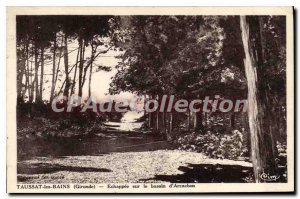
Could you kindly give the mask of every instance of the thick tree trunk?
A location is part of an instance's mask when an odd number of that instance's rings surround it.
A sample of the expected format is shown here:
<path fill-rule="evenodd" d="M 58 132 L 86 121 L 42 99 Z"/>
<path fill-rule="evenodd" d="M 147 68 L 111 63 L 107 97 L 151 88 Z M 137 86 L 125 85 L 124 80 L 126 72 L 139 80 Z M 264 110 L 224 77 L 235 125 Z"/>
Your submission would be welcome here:
<path fill-rule="evenodd" d="M 67 41 L 68 37 L 66 33 L 65 32 L 64 45 L 64 57 L 65 73 L 65 86 L 64 90 L 63 95 L 64 96 L 68 97 L 69 96 L 70 82 L 69 77 L 68 56 L 68 39 Z"/>
<path fill-rule="evenodd" d="M 250 17 L 240 16 L 240 23 L 245 56 L 244 65 L 245 63 L 245 72 L 247 80 L 248 90 L 248 112 L 251 141 L 251 155 L 254 171 L 255 181 L 260 182 L 264 181 L 260 177 L 261 173 L 273 174 L 274 170 L 276 167 L 275 160 L 274 143 L 267 112 L 267 107 L 268 101 L 266 83 L 264 77 L 264 70 L 262 56 L 262 52 L 260 34 L 260 26 L 258 17 Z"/>

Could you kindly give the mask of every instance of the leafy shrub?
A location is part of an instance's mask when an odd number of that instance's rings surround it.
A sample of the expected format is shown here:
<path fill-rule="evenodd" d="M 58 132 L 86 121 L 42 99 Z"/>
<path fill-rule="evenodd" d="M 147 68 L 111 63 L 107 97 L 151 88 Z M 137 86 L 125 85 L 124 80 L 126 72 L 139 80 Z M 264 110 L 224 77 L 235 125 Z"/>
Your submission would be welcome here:
<path fill-rule="evenodd" d="M 278 141 L 277 140 L 276 144 L 278 155 L 277 153 L 276 161 L 278 165 L 285 166 L 286 168 L 287 164 L 287 151 L 286 153 L 287 147 L 285 142 L 282 143 Z"/>
<path fill-rule="evenodd" d="M 243 136 L 241 132 L 236 130 L 229 134 L 225 134 L 213 133 L 211 131 L 207 131 L 205 134 L 201 134 L 194 132 L 187 134 L 179 136 L 174 142 L 179 146 L 179 149 L 184 150 L 198 152 L 203 153 L 209 157 L 216 158 L 225 159 L 236 159 L 246 154 L 247 150 L 246 146 L 243 145 Z"/>
<path fill-rule="evenodd" d="M 233 131 L 232 135 L 223 135 L 225 136 L 221 138 L 219 149 L 224 157 L 231 159 L 235 159 L 239 157 L 243 154 L 243 137 L 242 133 L 237 130 L 236 130 L 234 131 Z"/>
<path fill-rule="evenodd" d="M 278 152 L 278 154 L 286 154 L 286 152 L 287 148 L 286 143 L 282 143 L 278 141 L 277 141 L 276 145 Z"/>

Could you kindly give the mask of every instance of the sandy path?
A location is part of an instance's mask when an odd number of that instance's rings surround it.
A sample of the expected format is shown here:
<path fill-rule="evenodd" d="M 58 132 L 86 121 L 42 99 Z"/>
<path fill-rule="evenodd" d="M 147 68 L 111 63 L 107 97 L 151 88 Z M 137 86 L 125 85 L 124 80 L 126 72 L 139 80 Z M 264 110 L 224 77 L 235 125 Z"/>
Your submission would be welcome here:
<path fill-rule="evenodd" d="M 232 172 L 241 172 L 246 174 L 250 171 L 251 164 L 246 162 L 239 161 L 221 160 L 209 159 L 198 153 L 190 152 L 186 152 L 175 150 L 156 150 L 158 151 L 138 152 L 132 152 L 114 153 L 97 156 L 69 156 L 52 158 L 50 157 L 38 157 L 34 159 L 21 161 L 18 163 L 21 171 L 17 178 L 26 183 L 109 183 L 116 182 L 120 183 L 127 182 L 148 182 L 171 181 L 193 181 L 195 182 L 203 180 L 213 181 L 213 178 L 209 178 L 206 174 L 211 173 L 214 177 L 217 172 L 224 170 L 226 165 L 237 165 L 229 167 L 233 169 L 239 168 Z M 202 179 L 200 175 L 203 169 L 205 172 Z M 227 176 L 232 174 L 226 170 Z M 196 176 L 198 173 L 200 176 Z"/>

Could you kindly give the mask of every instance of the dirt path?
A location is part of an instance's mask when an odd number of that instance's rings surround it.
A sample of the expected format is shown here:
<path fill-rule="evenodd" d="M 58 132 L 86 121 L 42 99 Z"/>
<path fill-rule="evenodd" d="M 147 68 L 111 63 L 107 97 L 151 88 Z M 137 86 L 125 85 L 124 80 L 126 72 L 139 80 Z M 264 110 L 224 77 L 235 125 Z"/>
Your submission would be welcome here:
<path fill-rule="evenodd" d="M 246 179 L 251 169 L 251 163 L 231 161 L 207 159 L 198 153 L 178 151 L 176 150 L 156 150 L 158 151 L 140 152 L 136 152 L 114 153 L 96 156 L 79 156 L 57 157 L 53 158 L 49 157 L 39 157 L 34 159 L 19 162 L 19 166 L 20 172 L 18 176 L 18 181 L 29 183 L 111 183 L 116 182 L 120 183 L 127 182 L 160 182 L 164 181 L 171 182 L 224 182 L 228 181 L 233 182 L 243 182 L 242 176 Z"/>
<path fill-rule="evenodd" d="M 20 147 L 26 147 L 27 154 L 20 155 L 18 163 L 18 181 L 24 183 L 111 183 L 116 182 L 120 183 L 127 182 L 192 182 L 244 182 L 251 173 L 251 164 L 246 162 L 208 159 L 199 153 L 189 152 L 174 150 L 172 146 L 160 136 L 148 134 L 144 134 L 140 132 L 126 132 L 112 130 L 85 137 L 80 136 L 69 138 L 33 139 L 21 144 Z"/>

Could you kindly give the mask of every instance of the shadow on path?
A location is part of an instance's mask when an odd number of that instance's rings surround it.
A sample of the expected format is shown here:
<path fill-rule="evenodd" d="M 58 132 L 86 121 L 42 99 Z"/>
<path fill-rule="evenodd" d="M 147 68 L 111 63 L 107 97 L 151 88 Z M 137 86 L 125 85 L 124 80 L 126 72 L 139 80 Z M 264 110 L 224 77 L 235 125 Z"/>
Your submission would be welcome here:
<path fill-rule="evenodd" d="M 21 163 L 23 164 L 18 163 L 18 169 L 17 167 L 18 173 L 19 174 L 46 174 L 53 173 L 61 171 L 78 172 L 111 172 L 111 170 L 103 168 L 83 167 L 66 166 L 57 164 L 39 163 L 31 164 L 27 164 Z"/>
<path fill-rule="evenodd" d="M 115 152 L 128 152 L 133 151 L 138 152 L 147 151 L 151 151 L 163 149 L 170 149 L 171 145 L 160 136 L 152 134 L 144 134 L 140 132 L 135 132 L 109 131 L 111 132 L 104 131 L 96 134 L 76 136 L 70 137 L 34 137 L 30 139 L 18 140 L 18 160 L 32 159 L 37 156 L 49 157 L 68 156 L 78 156 L 91 155 L 93 156 Z"/>
<path fill-rule="evenodd" d="M 164 181 L 174 183 L 218 183 L 222 182 L 239 183 L 247 182 L 247 179 L 253 175 L 251 167 L 245 167 L 237 165 L 223 165 L 215 164 L 217 165 L 207 164 L 189 164 L 186 166 L 181 166 L 177 169 L 183 172 L 182 174 L 170 175 L 157 175 L 153 178 L 140 180 L 145 182 L 150 181 Z"/>

